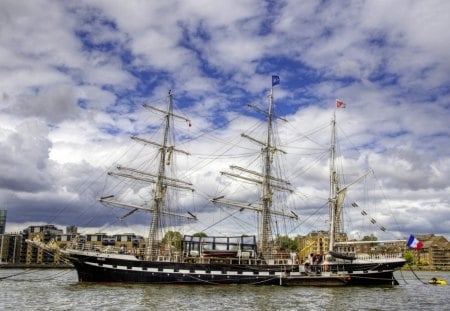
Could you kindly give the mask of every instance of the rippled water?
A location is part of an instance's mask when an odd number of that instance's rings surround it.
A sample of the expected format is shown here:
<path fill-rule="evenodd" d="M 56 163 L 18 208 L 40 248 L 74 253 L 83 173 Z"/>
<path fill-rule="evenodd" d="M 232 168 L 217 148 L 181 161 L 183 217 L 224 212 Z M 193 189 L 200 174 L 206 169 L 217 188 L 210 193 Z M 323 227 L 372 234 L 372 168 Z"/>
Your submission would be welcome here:
<path fill-rule="evenodd" d="M 82 284 L 77 282 L 77 276 L 75 270 L 24 270 L 0 269 L 0 310 L 200 310 L 420 310 L 449 310 L 450 286 L 425 285 L 410 272 L 403 272 L 396 275 L 401 285 L 394 287 L 341 287 L 337 288 L 293 287 L 237 285 L 209 286 L 101 284 Z M 443 278 L 450 282 L 450 272 L 415 272 L 420 279 L 425 282 L 432 277 Z"/>

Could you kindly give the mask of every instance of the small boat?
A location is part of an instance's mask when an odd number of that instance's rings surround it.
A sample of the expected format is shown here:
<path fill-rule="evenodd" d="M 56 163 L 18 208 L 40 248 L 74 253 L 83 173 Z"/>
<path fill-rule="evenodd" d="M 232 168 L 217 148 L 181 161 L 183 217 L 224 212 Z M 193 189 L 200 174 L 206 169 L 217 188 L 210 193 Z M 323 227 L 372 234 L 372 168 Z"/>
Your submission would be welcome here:
<path fill-rule="evenodd" d="M 435 285 L 447 285 L 447 282 L 446 281 L 442 279 L 438 279 L 434 277 L 428 281 L 428 284 Z"/>

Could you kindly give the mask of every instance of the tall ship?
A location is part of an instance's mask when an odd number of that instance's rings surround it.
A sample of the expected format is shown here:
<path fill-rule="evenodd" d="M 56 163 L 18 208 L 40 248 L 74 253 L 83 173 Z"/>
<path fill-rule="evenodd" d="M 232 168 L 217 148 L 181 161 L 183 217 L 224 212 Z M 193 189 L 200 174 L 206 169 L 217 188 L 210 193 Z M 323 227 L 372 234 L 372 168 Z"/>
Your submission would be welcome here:
<path fill-rule="evenodd" d="M 108 173 L 119 178 L 132 179 L 153 186 L 142 204 L 122 202 L 113 194 L 105 195 L 98 200 L 104 204 L 130 209 L 123 218 L 136 212 L 151 213 L 145 247 L 126 252 L 110 247 L 89 247 L 88 243 L 73 243 L 64 249 L 59 249 L 36 240 L 27 242 L 55 253 L 72 263 L 78 274 L 79 282 L 108 282 L 174 284 L 233 284 L 330 286 L 361 285 L 398 285 L 393 273 L 406 263 L 401 253 L 369 255 L 356 253 L 357 244 L 366 242 L 348 241 L 342 231 L 342 219 L 345 197 L 350 186 L 362 177 L 347 185 L 342 185 L 336 167 L 336 118 L 334 113 L 331 123 L 332 132 L 329 153 L 329 197 L 328 202 L 329 216 L 328 247 L 320 254 L 309 253 L 307 258 L 300 258 L 297 253 L 280 252 L 276 240 L 279 223 L 284 220 L 295 221 L 299 219 L 298 212 L 279 207 L 277 200 L 279 193 L 288 195 L 293 192 L 291 183 L 278 174 L 279 167 L 273 167 L 278 153 L 286 153 L 278 146 L 275 123 L 281 118 L 274 115 L 274 86 L 279 82 L 278 77 L 273 76 L 267 109 L 254 108 L 263 115 L 266 122 L 262 139 L 243 134 L 243 138 L 260 147 L 260 171 L 235 165 L 230 166 L 230 171 L 222 171 L 222 175 L 257 187 L 257 200 L 250 203 L 231 200 L 222 195 L 210 199 L 211 205 L 254 213 L 257 230 L 257 234 L 228 236 L 183 235 L 179 251 L 168 251 L 161 248 L 162 231 L 170 223 L 169 219 L 178 219 L 195 224 L 197 217 L 194 213 L 171 209 L 170 203 L 175 202 L 170 196 L 173 191 L 194 191 L 193 184 L 178 178 L 172 174 L 172 159 L 175 153 L 187 154 L 185 150 L 178 149 L 169 139 L 174 136 L 171 131 L 174 120 L 179 119 L 190 122 L 186 117 L 173 113 L 173 92 L 169 91 L 166 109 L 145 106 L 162 116 L 164 125 L 159 142 L 137 137 L 131 137 L 138 143 L 157 148 L 158 156 L 153 160 L 157 163 L 155 172 L 144 171 L 138 168 L 118 166 L 116 171 Z"/>

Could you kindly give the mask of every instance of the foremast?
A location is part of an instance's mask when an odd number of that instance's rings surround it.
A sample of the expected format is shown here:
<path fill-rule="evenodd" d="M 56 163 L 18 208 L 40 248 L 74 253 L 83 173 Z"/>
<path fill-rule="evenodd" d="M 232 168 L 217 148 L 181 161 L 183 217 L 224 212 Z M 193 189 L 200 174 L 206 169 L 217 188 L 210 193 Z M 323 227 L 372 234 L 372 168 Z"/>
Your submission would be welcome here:
<path fill-rule="evenodd" d="M 331 133 L 331 141 L 329 165 L 330 174 L 329 178 L 330 184 L 330 193 L 329 200 L 330 220 L 329 243 L 329 251 L 331 252 L 335 251 L 336 242 L 340 239 L 340 235 L 343 231 L 343 210 L 344 202 L 348 188 L 368 175 L 372 171 L 370 170 L 365 173 L 352 182 L 343 186 L 341 186 L 339 173 L 338 173 L 336 165 L 336 146 L 337 142 L 336 127 L 336 111 L 334 111 L 331 123 L 332 130 Z"/>
<path fill-rule="evenodd" d="M 256 206 L 251 203 L 245 203 L 223 200 L 223 196 L 211 199 L 212 202 L 240 208 L 241 210 L 247 209 L 259 212 L 258 250 L 261 257 L 267 259 L 272 255 L 272 230 L 271 226 L 272 222 L 272 215 L 276 215 L 296 219 L 299 217 L 294 213 L 288 215 L 281 211 L 277 211 L 273 209 L 273 198 L 274 190 L 293 192 L 290 188 L 290 183 L 282 179 L 272 176 L 272 166 L 274 154 L 278 152 L 286 153 L 272 144 L 273 129 L 273 121 L 274 117 L 273 110 L 274 105 L 273 84 L 269 96 L 268 110 L 266 111 L 252 105 L 249 106 L 266 115 L 267 124 L 265 141 L 260 141 L 242 133 L 241 136 L 261 146 L 262 166 L 262 172 L 257 172 L 236 166 L 230 166 L 231 169 L 239 171 L 242 175 L 226 172 L 221 172 L 222 175 L 226 175 L 252 182 L 261 186 L 261 194 L 260 205 Z"/>
<path fill-rule="evenodd" d="M 169 90 L 168 97 L 167 110 L 163 110 L 147 105 L 142 105 L 146 108 L 155 111 L 164 115 L 164 125 L 162 142 L 158 143 L 134 136 L 132 139 L 148 145 L 156 146 L 159 151 L 159 158 L 157 174 L 145 172 L 136 169 L 117 166 L 118 170 L 125 171 L 128 173 L 123 173 L 109 172 L 108 174 L 155 184 L 150 208 L 144 205 L 140 206 L 125 203 L 113 200 L 114 195 L 100 198 L 100 202 L 129 208 L 133 209 L 122 217 L 122 219 L 139 210 L 149 211 L 152 215 L 148 238 L 148 242 L 145 255 L 146 260 L 153 260 L 158 254 L 159 250 L 158 246 L 159 238 L 158 236 L 162 225 L 162 220 L 163 216 L 170 216 L 191 219 L 197 218 L 189 212 L 189 216 L 174 213 L 165 207 L 167 192 L 167 188 L 171 187 L 194 191 L 192 184 L 187 182 L 166 176 L 166 167 L 171 165 L 173 153 L 178 152 L 190 155 L 186 151 L 180 150 L 169 144 L 170 131 L 172 124 L 172 118 L 178 118 L 190 122 L 187 118 L 173 114 L 173 95 L 171 90 Z"/>
<path fill-rule="evenodd" d="M 341 226 L 341 219 L 338 206 L 339 202 L 338 203 L 339 183 L 339 177 L 336 170 L 335 160 L 336 156 L 336 114 L 334 111 L 333 117 L 331 123 L 332 128 L 329 166 L 330 178 L 330 198 L 329 200 L 330 218 L 329 249 L 329 251 L 334 251 L 334 245 L 336 238 L 337 233 Z"/>

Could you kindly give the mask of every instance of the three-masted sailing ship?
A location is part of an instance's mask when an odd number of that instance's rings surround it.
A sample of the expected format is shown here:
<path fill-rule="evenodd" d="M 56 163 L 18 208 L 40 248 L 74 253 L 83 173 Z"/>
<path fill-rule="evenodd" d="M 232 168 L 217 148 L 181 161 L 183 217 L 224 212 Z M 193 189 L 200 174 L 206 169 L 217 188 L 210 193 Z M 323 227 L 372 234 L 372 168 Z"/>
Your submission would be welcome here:
<path fill-rule="evenodd" d="M 151 221 L 147 243 L 144 253 L 133 253 L 113 252 L 110 247 L 106 253 L 100 249 L 90 249 L 87 245 L 57 250 L 62 256 L 70 261 L 76 269 L 80 282 L 164 283 L 169 284 L 233 284 L 337 286 L 344 285 L 389 285 L 398 284 L 394 277 L 394 271 L 406 264 L 400 253 L 390 257 L 382 256 L 361 258 L 353 252 L 354 247 L 347 247 L 353 243 L 340 240 L 342 210 L 345 195 L 349 185 L 341 187 L 335 165 L 335 117 L 332 121 L 333 129 L 330 152 L 330 194 L 329 203 L 330 215 L 329 250 L 317 261 L 301 261 L 295 256 L 281 256 L 274 247 L 273 217 L 298 219 L 297 212 L 276 209 L 273 196 L 276 191 L 291 192 L 290 183 L 282 178 L 274 176 L 272 166 L 274 154 L 282 151 L 273 140 L 274 104 L 273 87 L 278 80 L 272 83 L 267 110 L 257 109 L 264 113 L 267 124 L 263 140 L 259 140 L 245 134 L 241 136 L 261 146 L 262 170 L 257 171 L 234 165 L 230 168 L 237 173 L 222 172 L 222 174 L 256 184 L 260 189 L 259 202 L 250 204 L 228 200 L 221 196 L 211 199 L 211 203 L 235 207 L 241 210 L 250 210 L 258 214 L 258 235 L 242 236 L 196 236 L 184 235 L 181 252 L 172 255 L 162 254 L 159 245 L 161 237 L 158 233 L 163 225 L 162 219 L 166 217 L 176 217 L 195 220 L 196 216 L 189 212 L 185 215 L 169 210 L 167 204 L 168 188 L 174 188 L 191 191 L 193 187 L 190 183 L 168 176 L 166 171 L 173 153 L 187 153 L 169 144 L 171 123 L 174 118 L 188 119 L 173 113 L 173 95 L 169 92 L 166 110 L 146 107 L 164 115 L 165 123 L 161 142 L 154 142 L 136 136 L 132 139 L 159 149 L 157 172 L 151 173 L 132 168 L 119 166 L 118 171 L 110 174 L 124 178 L 130 178 L 154 184 L 150 204 L 136 205 L 121 202 L 112 195 L 105 196 L 100 199 L 102 203 L 116 205 L 130 209 L 129 214 L 139 211 L 151 212 Z M 52 251 L 56 250 L 36 241 L 29 242 Z"/>

